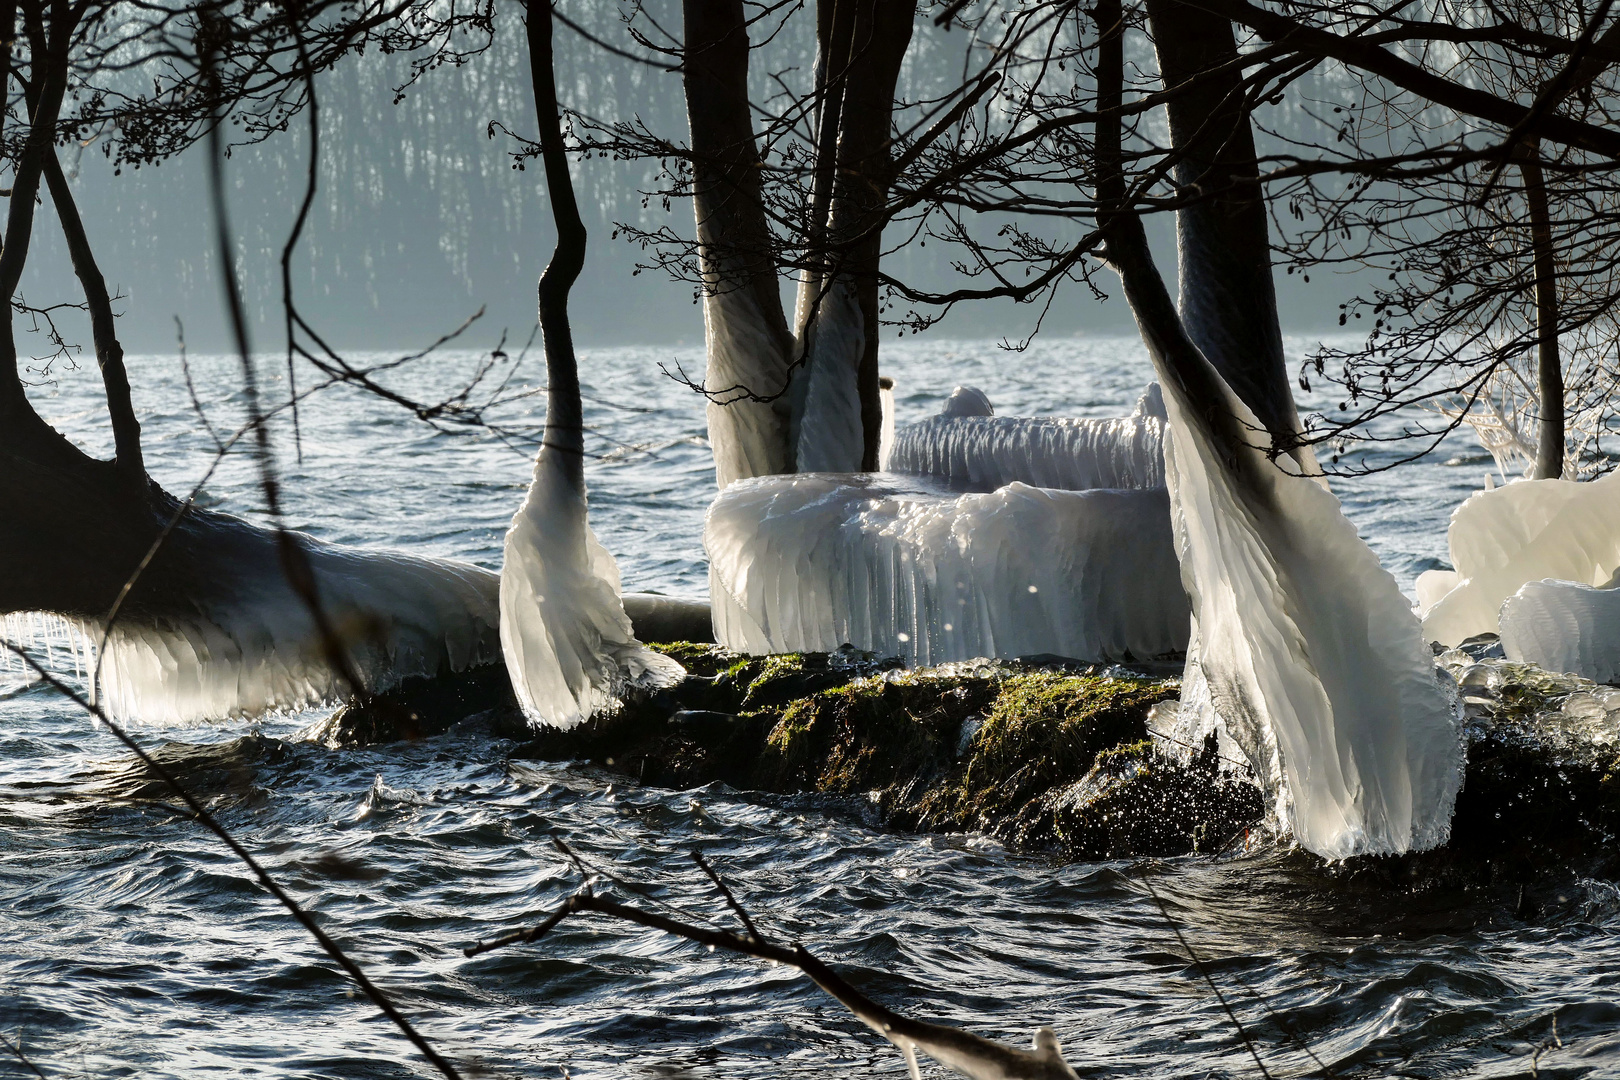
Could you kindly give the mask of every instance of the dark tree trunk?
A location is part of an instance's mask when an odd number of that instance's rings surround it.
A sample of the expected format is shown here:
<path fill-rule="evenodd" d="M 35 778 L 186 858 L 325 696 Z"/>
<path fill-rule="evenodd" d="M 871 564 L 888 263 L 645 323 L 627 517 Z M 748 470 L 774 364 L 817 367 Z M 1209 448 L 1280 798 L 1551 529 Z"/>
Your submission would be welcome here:
<path fill-rule="evenodd" d="M 54 135 L 67 80 L 68 47 L 72 30 L 66 5 L 53 4 L 53 35 L 47 35 L 41 5 L 31 2 L 21 5 L 33 61 L 30 79 L 38 89 L 31 108 L 29 132 L 15 168 L 0 259 L 0 368 L 0 422 L 11 428 L 41 424 L 26 400 L 20 375 L 14 332 L 12 305 L 28 255 L 37 193 L 46 158 L 54 153 Z"/>
<path fill-rule="evenodd" d="M 557 236 L 554 252 L 538 284 L 538 303 L 548 381 L 546 422 L 541 457 L 557 457 L 573 490 L 584 493 L 582 405 L 579 377 L 567 311 L 570 289 L 584 266 L 587 236 L 575 198 L 560 126 L 553 61 L 551 0 L 526 0 L 526 32 L 543 163 Z"/>
<path fill-rule="evenodd" d="M 1100 34 L 1097 69 L 1097 120 L 1094 143 L 1099 227 L 1104 231 L 1107 260 L 1118 274 L 1146 346 L 1165 361 L 1165 365 L 1179 383 L 1182 399 L 1192 404 L 1218 441 L 1233 449 L 1228 458 L 1235 463 L 1244 459 L 1236 450 L 1243 437 L 1214 379 L 1215 371 L 1189 333 L 1152 258 L 1140 216 L 1126 204 L 1127 189 L 1124 177 L 1120 111 L 1123 100 L 1124 67 L 1123 38 L 1125 30 L 1120 0 L 1100 0 L 1092 11 Z"/>
<path fill-rule="evenodd" d="M 1266 209 L 1258 178 L 1255 146 L 1243 93 L 1232 22 L 1177 0 L 1146 0 L 1164 87 L 1169 91 L 1203 75 L 1199 85 L 1170 98 L 1167 109 L 1173 148 L 1182 156 L 1174 175 L 1183 195 L 1197 200 L 1178 211 L 1179 310 L 1187 335 L 1268 430 L 1273 446 L 1286 451 L 1297 443 L 1298 420 L 1286 373 L 1272 269 Z M 1227 69 L 1214 77 L 1204 74 L 1228 65 Z"/>
<path fill-rule="evenodd" d="M 103 379 L 109 415 L 115 439 L 115 463 L 119 470 L 132 484 L 144 489 L 146 482 L 138 420 L 133 409 L 122 347 L 116 333 L 115 318 L 105 281 L 96 262 L 69 186 L 53 149 L 45 158 L 45 177 L 60 220 L 76 274 L 81 282 L 90 316 L 94 349 Z"/>
<path fill-rule="evenodd" d="M 1538 447 L 1533 475 L 1538 479 L 1561 478 L 1565 456 L 1565 425 L 1564 384 L 1559 344 L 1559 303 L 1554 244 L 1545 177 L 1533 144 L 1518 166 L 1524 183 L 1530 219 L 1538 339 L 1537 360 L 1539 411 Z"/>
<path fill-rule="evenodd" d="M 837 154 L 838 178 L 831 231 L 834 238 L 866 235 L 849 249 L 844 257 L 845 270 L 854 278 L 863 324 L 863 350 L 857 374 L 865 442 L 862 470 L 877 469 L 882 417 L 878 362 L 880 331 L 878 271 L 882 230 L 872 228 L 883 210 L 893 178 L 891 123 L 894 96 L 900 68 L 911 39 L 916 0 L 866 0 L 859 5 L 853 36 L 849 79 L 844 94 L 842 129 Z"/>

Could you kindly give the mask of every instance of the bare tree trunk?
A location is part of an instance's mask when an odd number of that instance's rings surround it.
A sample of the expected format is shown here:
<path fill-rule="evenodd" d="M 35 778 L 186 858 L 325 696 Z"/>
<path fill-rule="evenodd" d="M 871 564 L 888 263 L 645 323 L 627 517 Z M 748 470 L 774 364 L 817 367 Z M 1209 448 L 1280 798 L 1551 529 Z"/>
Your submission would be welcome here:
<path fill-rule="evenodd" d="M 551 0 L 526 0 L 526 31 L 544 169 L 557 233 L 556 246 L 538 285 L 538 305 L 548 377 L 547 412 L 541 457 L 558 457 L 569 484 L 575 491 L 584 491 L 582 404 L 578 372 L 567 311 L 569 291 L 583 268 L 587 236 L 576 202 L 559 124 L 552 53 Z"/>
<path fill-rule="evenodd" d="M 1197 199 L 1178 211 L 1179 312 L 1190 338 L 1267 428 L 1274 447 L 1290 450 L 1297 442 L 1298 423 L 1283 356 L 1265 205 L 1258 179 L 1255 147 L 1242 87 L 1232 22 L 1177 0 L 1146 0 L 1164 87 L 1169 91 L 1203 75 L 1202 85 L 1169 97 L 1168 114 L 1173 148 L 1182 156 L 1175 175 L 1183 196 Z M 1229 69 L 1216 77 L 1205 74 L 1223 66 Z"/>
<path fill-rule="evenodd" d="M 881 438 L 882 408 L 878 383 L 879 315 L 878 265 L 882 232 L 872 228 L 886 201 L 893 169 L 891 127 L 895 85 L 911 37 L 915 0 L 826 0 L 817 7 L 826 84 L 819 131 L 816 183 L 812 198 L 810 240 L 813 255 L 824 242 L 828 250 L 816 269 L 802 276 L 796 321 L 809 368 L 795 400 L 799 431 L 808 423 L 811 433 L 795 435 L 803 468 L 876 469 Z"/>
<path fill-rule="evenodd" d="M 91 320 L 93 342 L 106 393 L 108 410 L 115 441 L 115 461 L 120 471 L 133 483 L 144 487 L 146 481 L 141 444 L 140 425 L 133 409 L 122 347 L 116 333 L 115 318 L 106 284 L 96 262 L 69 186 L 53 149 L 47 154 L 44 165 L 45 177 L 60 219 L 75 271 L 82 285 Z"/>
<path fill-rule="evenodd" d="M 1153 259 L 1139 214 L 1126 205 L 1127 190 L 1124 178 L 1120 112 L 1123 101 L 1125 25 L 1120 0 L 1099 0 L 1092 12 L 1101 36 L 1096 76 L 1098 120 L 1094 139 L 1099 227 L 1104 231 L 1107 261 L 1120 276 L 1128 302 L 1149 350 L 1164 358 L 1173 378 L 1180 380 L 1182 396 L 1196 408 L 1218 440 L 1231 448 L 1228 458 L 1235 463 L 1244 459 L 1236 450 L 1243 441 L 1237 420 L 1223 407 L 1224 395 L 1212 377 L 1214 373 L 1176 308 Z"/>
<path fill-rule="evenodd" d="M 55 128 L 65 90 L 70 32 L 67 4 L 53 3 L 54 41 L 46 33 L 41 5 L 26 1 L 22 6 L 33 62 L 30 78 L 40 88 L 30 118 L 30 128 L 14 175 L 0 260 L 0 388 L 0 416 L 10 425 L 44 426 L 27 402 L 20 377 L 14 331 L 12 305 L 28 256 L 36 197 L 46 157 L 53 154 Z"/>
<path fill-rule="evenodd" d="M 1530 216 L 1538 339 L 1537 358 L 1539 413 L 1538 449 L 1533 476 L 1538 479 L 1556 479 L 1562 476 L 1565 457 L 1565 423 L 1564 384 L 1559 345 L 1559 302 L 1553 237 L 1545 177 L 1533 142 L 1519 164 Z"/>
<path fill-rule="evenodd" d="M 782 305 L 772 240 L 761 199 L 760 163 L 747 100 L 749 44 L 742 0 L 685 0 L 685 89 L 693 155 L 694 208 L 705 286 L 704 305 L 708 359 L 705 387 L 719 398 L 708 403 L 708 424 L 720 488 L 741 477 L 794 471 L 787 386 L 794 345 Z M 751 398 L 774 396 L 776 400 L 764 403 Z"/>

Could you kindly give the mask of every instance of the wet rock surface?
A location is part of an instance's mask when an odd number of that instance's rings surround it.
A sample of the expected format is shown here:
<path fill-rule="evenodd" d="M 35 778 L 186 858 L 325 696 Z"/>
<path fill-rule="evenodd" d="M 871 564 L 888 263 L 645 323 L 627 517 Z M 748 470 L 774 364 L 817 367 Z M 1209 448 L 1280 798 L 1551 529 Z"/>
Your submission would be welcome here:
<path fill-rule="evenodd" d="M 1103 668 L 1042 656 L 1007 662 L 974 662 L 911 670 L 861 652 L 744 657 L 711 644 L 656 645 L 688 668 L 685 682 L 567 731 L 527 729 L 499 666 L 436 680 L 412 680 L 393 691 L 345 707 L 305 734 L 329 745 L 347 747 L 422 737 L 469 723 L 514 740 L 513 758 L 585 762 L 649 785 L 681 789 L 720 782 L 739 790 L 847 798 L 864 816 L 900 830 L 989 834 L 1014 848 L 1078 860 L 1240 851 L 1261 828 L 1266 813 L 1258 790 L 1210 744 L 1186 762 L 1158 753 L 1146 727 L 1147 710 L 1180 694 L 1172 665 Z M 1436 661 L 1457 683 L 1464 708 L 1467 766 L 1449 844 L 1437 851 L 1394 858 L 1350 860 L 1331 869 L 1337 877 L 1388 887 L 1473 890 L 1584 876 L 1620 878 L 1620 690 L 1501 659 L 1493 642 L 1480 640 L 1442 654 Z M 1534 891 L 1515 901 L 1526 912 L 1543 902 Z"/>

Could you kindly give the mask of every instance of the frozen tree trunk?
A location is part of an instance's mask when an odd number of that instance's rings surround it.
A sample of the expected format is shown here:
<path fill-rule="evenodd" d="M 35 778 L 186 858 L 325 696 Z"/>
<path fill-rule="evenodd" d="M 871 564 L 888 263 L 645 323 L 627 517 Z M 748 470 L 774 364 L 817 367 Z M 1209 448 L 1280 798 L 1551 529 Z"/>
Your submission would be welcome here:
<path fill-rule="evenodd" d="M 1192 601 L 1196 655 L 1190 647 L 1179 736 L 1197 744 L 1206 733 L 1221 729 L 1240 746 L 1272 803 L 1274 819 L 1307 849 L 1329 859 L 1427 849 L 1445 841 L 1461 776 L 1462 753 L 1454 716 L 1455 699 L 1444 693 L 1410 606 L 1324 487 L 1292 458 L 1267 454 L 1271 433 L 1232 391 L 1176 311 L 1151 256 L 1139 216 L 1127 203 L 1118 112 L 1123 99 L 1123 25 L 1119 0 L 1102 0 L 1095 11 L 1099 29 L 1097 157 L 1099 225 L 1161 382 L 1169 421 L 1166 471 L 1181 579 Z"/>
<path fill-rule="evenodd" d="M 693 155 L 694 210 L 702 264 L 707 355 L 708 425 L 719 488 L 743 477 L 793 472 L 795 464 L 786 391 L 794 343 L 781 303 L 771 236 L 761 200 L 760 164 L 747 102 L 749 44 L 742 0 L 685 0 L 686 55 L 684 80 Z"/>
<path fill-rule="evenodd" d="M 807 371 L 795 397 L 795 438 L 801 470 L 868 471 L 878 468 L 882 426 L 881 390 L 878 384 L 879 298 L 877 271 L 881 242 L 880 216 L 892 178 L 891 110 L 900 67 L 910 40 L 915 9 L 914 0 L 829 0 L 818 6 L 820 121 L 817 176 L 812 201 L 812 239 L 824 247 L 819 264 L 802 276 L 796 318 Z"/>
<path fill-rule="evenodd" d="M 1285 369 L 1274 282 L 1265 205 L 1259 183 L 1255 150 L 1231 21 L 1177 0 L 1148 0 L 1147 9 L 1165 89 L 1172 90 L 1202 76 L 1198 88 L 1171 97 L 1167 108 L 1173 147 L 1182 156 L 1174 174 L 1182 197 L 1195 200 L 1177 212 L 1180 317 L 1194 344 L 1265 426 L 1275 449 L 1293 450 L 1300 426 Z M 1224 67 L 1226 72 L 1212 76 L 1205 73 Z"/>
<path fill-rule="evenodd" d="M 569 293 L 585 262 L 586 233 L 578 211 L 560 127 L 552 52 L 551 0 L 528 0 L 526 18 L 531 71 L 547 187 L 557 231 L 557 246 L 539 282 L 539 312 L 547 369 L 547 412 L 543 440 L 528 493 L 506 537 L 500 585 L 501 646 L 518 700 L 531 723 L 567 728 L 616 703 L 625 690 L 673 685 L 686 674 L 676 662 L 639 645 L 622 603 L 617 566 L 588 525 L 583 464 L 584 452 L 580 382 L 567 311 Z"/>
<path fill-rule="evenodd" d="M 878 362 L 880 318 L 877 272 L 881 248 L 881 214 L 893 177 L 891 123 L 894 95 L 900 68 L 910 42 L 915 12 L 915 0 L 831 0 L 818 7 L 822 68 L 826 72 L 817 189 L 813 203 L 813 227 L 821 231 L 828 249 L 820 273 L 807 273 L 801 283 L 798 318 L 802 345 L 809 353 L 809 379 L 801 405 L 798 444 L 807 460 L 802 469 L 877 470 L 883 420 Z"/>
<path fill-rule="evenodd" d="M 1533 145 L 1519 163 L 1530 217 L 1538 340 L 1537 353 L 1539 428 L 1537 455 L 1533 475 L 1535 479 L 1561 479 L 1565 458 L 1565 425 L 1564 384 L 1559 345 L 1559 304 L 1554 245 L 1545 177 Z"/>

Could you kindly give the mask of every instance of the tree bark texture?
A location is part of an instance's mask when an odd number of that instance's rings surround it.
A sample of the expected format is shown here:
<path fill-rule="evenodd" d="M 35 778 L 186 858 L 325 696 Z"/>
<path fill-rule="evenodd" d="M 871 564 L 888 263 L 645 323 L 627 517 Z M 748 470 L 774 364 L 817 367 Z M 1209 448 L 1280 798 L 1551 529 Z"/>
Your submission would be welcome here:
<path fill-rule="evenodd" d="M 1195 200 L 1177 212 L 1180 312 L 1187 334 L 1267 429 L 1274 447 L 1290 450 L 1297 440 L 1298 419 L 1288 382 L 1273 279 L 1266 208 L 1259 182 L 1255 146 L 1243 91 L 1232 22 L 1178 0 L 1147 0 L 1147 8 L 1165 90 L 1172 91 L 1198 78 L 1199 84 L 1171 97 L 1167 108 L 1173 149 L 1180 157 L 1174 174 L 1182 195 Z"/>
<path fill-rule="evenodd" d="M 1554 243 L 1545 176 L 1533 145 L 1519 164 L 1529 211 L 1533 258 L 1534 288 L 1537 319 L 1537 376 L 1539 411 L 1538 449 L 1533 475 L 1538 479 L 1556 479 L 1562 476 L 1565 457 L 1565 423 L 1564 382 L 1559 343 L 1559 302 Z"/>
<path fill-rule="evenodd" d="M 878 270 L 882 231 L 874 227 L 884 208 L 893 178 L 892 110 L 899 72 L 911 38 L 916 6 L 915 0 L 864 0 L 857 10 L 837 158 L 837 182 L 829 232 L 834 239 L 870 234 L 853 243 L 844 256 L 845 269 L 854 279 L 864 328 L 863 349 L 857 375 L 865 442 L 862 471 L 877 470 L 882 417 L 878 362 L 880 330 Z"/>

